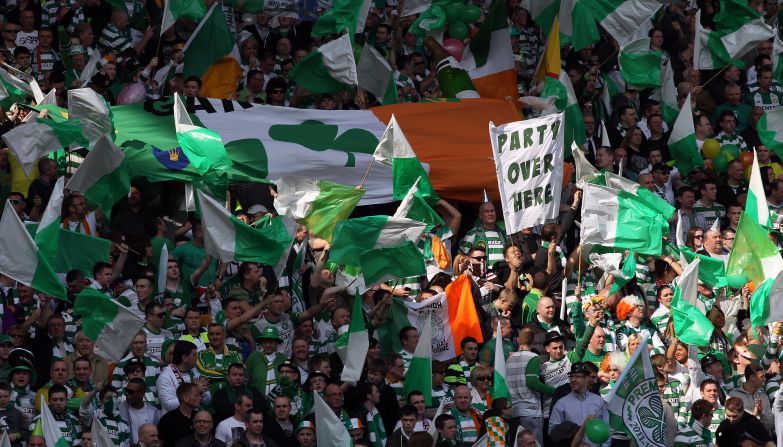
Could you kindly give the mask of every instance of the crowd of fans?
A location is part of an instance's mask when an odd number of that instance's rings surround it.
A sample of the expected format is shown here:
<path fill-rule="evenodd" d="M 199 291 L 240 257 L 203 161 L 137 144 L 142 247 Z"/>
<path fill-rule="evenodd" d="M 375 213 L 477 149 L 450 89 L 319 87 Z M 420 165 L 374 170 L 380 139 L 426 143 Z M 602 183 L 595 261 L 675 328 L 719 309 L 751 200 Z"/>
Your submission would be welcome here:
<path fill-rule="evenodd" d="M 436 207 L 453 236 L 444 239 L 454 262 L 440 273 L 373 285 L 359 297 L 371 340 L 361 381 L 354 386 L 340 381 L 342 365 L 335 346 L 350 319 L 354 292 L 334 284 L 339 267 L 329 262 L 330 243 L 299 227 L 284 279 L 269 266 L 252 263 L 220 263 L 205 253 L 202 223 L 182 209 L 183 185 L 137 182 L 110 215 L 87 208 L 80 194 L 66 194 L 62 212 L 63 229 L 113 240 L 111 262 L 95 264 L 90 275 L 75 269 L 63 276 L 71 302 L 60 301 L 0 274 L 0 425 L 13 446 L 44 447 L 40 424 L 42 397 L 68 444 L 90 447 L 93 416 L 100 420 L 117 446 L 315 446 L 320 423 L 314 416 L 314 394 L 319 394 L 345 425 L 355 446 L 471 446 L 497 420 L 508 445 L 597 445 L 584 434 L 587 420 L 609 418 L 605 399 L 643 339 L 647 341 L 661 397 L 665 445 L 769 446 L 783 443 L 783 398 L 779 397 L 781 323 L 754 328 L 749 323 L 751 287 L 713 289 L 701 283 L 698 294 L 715 329 L 709 346 L 687 346 L 676 335 L 669 308 L 682 267 L 673 256 L 637 256 L 636 277 L 615 291 L 614 278 L 584 254 L 576 231 L 582 193 L 571 180 L 563 188 L 560 220 L 507 235 L 493 203 L 484 201 L 477 210 L 440 201 Z M 130 84 L 142 84 L 148 100 L 174 95 L 199 96 L 201 79 L 182 77 L 183 46 L 197 24 L 182 19 L 160 35 L 162 0 L 7 0 L 1 3 L 2 61 L 37 80 L 44 92 L 56 87 L 59 106 L 66 106 L 68 89 L 90 87 L 115 106 Z M 622 174 L 676 207 L 669 239 L 682 239 L 691 251 L 727 262 L 748 193 L 748 157 L 682 172 L 672 167 L 667 143 L 672 123 L 665 122 L 655 90 L 629 86 L 602 102 L 611 75 L 618 75 L 617 42 L 602 30 L 601 41 L 581 51 L 562 48 L 562 64 L 571 81 L 584 117 L 586 157 L 596 168 Z M 743 60 L 716 72 L 692 68 L 696 11 L 707 26 L 719 8 L 718 0 L 670 1 L 660 10 L 649 33 L 652 50 L 661 50 L 674 71 L 680 103 L 691 94 L 698 149 L 709 139 L 757 153 L 770 212 L 783 213 L 783 172 L 778 155 L 762 144 L 755 127 L 765 112 L 782 106 L 783 88 L 773 66 L 773 42 L 763 42 Z M 365 92 L 314 95 L 286 79 L 289 71 L 323 40 L 309 36 L 314 22 L 332 2 L 296 2 L 296 11 L 275 15 L 220 4 L 240 52 L 243 77 L 231 99 L 276 106 L 329 109 L 366 108 L 378 102 Z M 483 337 L 458 340 L 462 354 L 448 362 L 432 361 L 432 403 L 426 405 L 423 390 L 401 393 L 420 334 L 412 325 L 399 331 L 400 352 L 385 352 L 377 330 L 389 316 L 393 300 L 420 301 L 441 293 L 458 275 L 469 275 Z M 401 3 L 373 1 L 360 41 L 376 46 L 394 68 L 399 103 L 442 98 L 432 58 L 409 28 L 416 16 L 400 17 Z M 97 352 L 72 309 L 77 295 L 88 286 L 106 293 L 146 321 L 122 360 L 115 364 Z M 0 195 L 27 224 L 40 220 L 57 180 L 67 169 L 52 158 L 42 159 L 28 191 L 13 191 L 7 151 L 0 152 Z M 520 94 L 534 87 L 533 75 L 546 45 L 545 32 L 531 18 L 529 1 L 507 0 L 511 39 Z M 236 217 L 250 224 L 274 212 L 267 185 L 243 184 L 232 187 Z M 495 344 L 502 343 L 511 398 L 492 398 Z M 779 9 L 777 0 L 749 0 L 777 30 Z M 26 108 L 16 105 L 0 115 L 0 133 L 19 125 Z M 165 292 L 155 294 L 161 246 L 169 247 Z M 627 433 L 612 428 L 608 446 L 640 445 Z M 86 81 L 79 78 L 89 60 L 99 60 L 99 70 Z M 477 29 L 490 3 L 476 0 L 483 16 L 468 28 Z M 782 243 L 778 223 L 769 238 Z M 301 250 L 305 263 L 292 266 Z M 602 124 L 611 145 L 603 146 Z"/>

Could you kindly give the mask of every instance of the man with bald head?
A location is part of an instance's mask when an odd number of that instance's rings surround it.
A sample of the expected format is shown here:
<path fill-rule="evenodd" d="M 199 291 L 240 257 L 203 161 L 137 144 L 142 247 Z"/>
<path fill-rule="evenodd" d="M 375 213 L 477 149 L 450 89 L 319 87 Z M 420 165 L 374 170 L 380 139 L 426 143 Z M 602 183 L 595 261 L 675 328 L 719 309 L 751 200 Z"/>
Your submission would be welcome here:
<path fill-rule="evenodd" d="M 703 249 L 698 251 L 698 253 L 722 260 L 726 264 L 728 260 L 728 255 L 724 253 L 721 233 L 717 228 L 712 228 L 704 232 Z"/>
<path fill-rule="evenodd" d="M 639 175 L 638 179 L 638 183 L 645 188 L 652 192 L 655 192 L 654 181 L 651 173 L 644 173 Z"/>
<path fill-rule="evenodd" d="M 509 240 L 502 225 L 498 225 L 496 211 L 493 203 L 485 196 L 484 201 L 480 206 L 479 211 L 479 221 L 474 228 L 469 230 L 460 242 L 459 248 L 463 253 L 468 254 L 472 247 L 484 247 L 485 249 L 487 258 L 486 263 L 487 267 L 492 267 L 496 262 L 504 260 L 503 255 L 504 247 Z"/>
<path fill-rule="evenodd" d="M 140 426 L 138 434 L 139 443 L 139 447 L 161 447 L 161 443 L 159 439 L 157 427 L 153 424 L 148 423 Z"/>
<path fill-rule="evenodd" d="M 543 363 L 549 360 L 549 355 L 545 349 L 545 342 L 548 332 L 556 332 L 565 337 L 567 334 L 565 325 L 556 315 L 557 311 L 559 307 L 553 299 L 547 296 L 542 296 L 538 301 L 536 305 L 536 314 L 532 321 L 523 326 L 523 328 L 529 328 L 534 334 L 533 342 L 531 344 L 531 349 L 540 353 L 541 361 Z"/>

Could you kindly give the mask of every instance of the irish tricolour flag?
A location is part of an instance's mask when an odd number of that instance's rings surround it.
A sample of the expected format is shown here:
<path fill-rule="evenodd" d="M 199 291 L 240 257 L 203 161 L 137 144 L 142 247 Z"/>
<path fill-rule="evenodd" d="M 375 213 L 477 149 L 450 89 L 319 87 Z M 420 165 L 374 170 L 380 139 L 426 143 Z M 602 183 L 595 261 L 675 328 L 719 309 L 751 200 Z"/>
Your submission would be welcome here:
<path fill-rule="evenodd" d="M 276 265 L 283 255 L 290 248 L 292 238 L 283 222 L 283 217 L 279 216 L 274 217 L 269 224 L 260 228 L 255 228 L 242 222 L 230 213 L 219 203 L 208 195 L 199 190 L 198 195 L 199 204 L 204 230 L 204 245 L 207 252 L 223 262 L 239 261 L 258 262 L 270 265 Z"/>
<path fill-rule="evenodd" d="M 76 297 L 76 302 L 74 308 L 74 314 L 82 316 L 82 329 L 85 335 L 96 343 L 96 347 L 106 354 L 110 360 L 117 362 L 124 356 L 131 342 L 140 328 L 144 325 L 144 320 L 135 314 L 127 308 L 98 290 L 86 286 Z"/>
<path fill-rule="evenodd" d="M 0 222 L 0 273 L 42 292 L 64 300 L 66 296 L 65 288 L 54 272 L 49 259 L 37 247 L 18 216 L 10 202 L 6 202 Z"/>
<path fill-rule="evenodd" d="M 503 397 L 509 399 L 511 398 L 507 383 L 505 354 L 503 350 L 503 338 L 501 332 L 501 327 L 500 322 L 498 322 L 496 331 L 495 342 L 494 364 L 493 381 L 491 390 L 491 394 L 494 400 L 495 399 Z"/>
<path fill-rule="evenodd" d="M 510 32 L 506 2 L 501 0 L 494 0 L 486 17 L 479 30 L 464 50 L 460 65 L 467 70 L 475 86 L 481 97 L 488 98 L 504 99 L 509 98 L 515 101 L 519 96 L 514 63 L 514 58 L 510 40 Z"/>

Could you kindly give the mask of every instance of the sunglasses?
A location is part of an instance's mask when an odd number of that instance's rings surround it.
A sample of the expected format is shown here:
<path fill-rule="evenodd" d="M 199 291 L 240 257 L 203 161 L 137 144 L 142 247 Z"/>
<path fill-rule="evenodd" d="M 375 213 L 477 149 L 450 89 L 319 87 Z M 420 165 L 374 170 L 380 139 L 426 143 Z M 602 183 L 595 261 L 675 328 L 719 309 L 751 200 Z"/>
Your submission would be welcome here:
<path fill-rule="evenodd" d="M 694 235 L 694 239 L 702 239 L 703 237 L 703 235 Z"/>
<path fill-rule="evenodd" d="M 14 205 L 18 205 L 26 203 L 22 200 L 16 199 L 12 200 L 9 201 Z"/>
<path fill-rule="evenodd" d="M 480 376 L 482 377 L 477 377 L 476 381 L 491 381 L 491 377 L 487 376 Z"/>
<path fill-rule="evenodd" d="M 488 258 L 485 256 L 475 256 L 473 257 L 470 258 L 476 260 L 480 261 L 485 260 Z"/>

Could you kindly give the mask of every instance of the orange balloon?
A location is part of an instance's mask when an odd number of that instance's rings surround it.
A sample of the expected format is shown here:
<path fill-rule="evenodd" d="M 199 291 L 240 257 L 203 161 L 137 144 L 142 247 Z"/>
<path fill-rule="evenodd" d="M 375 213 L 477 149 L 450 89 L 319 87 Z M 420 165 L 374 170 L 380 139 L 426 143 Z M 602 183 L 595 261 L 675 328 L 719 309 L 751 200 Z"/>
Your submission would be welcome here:
<path fill-rule="evenodd" d="M 750 152 L 742 152 L 739 158 L 742 163 L 744 168 L 748 168 L 748 167 L 752 166 L 753 160 L 753 154 Z"/>
<path fill-rule="evenodd" d="M 757 287 L 752 281 L 748 281 L 748 285 L 747 283 L 750 292 L 752 293 L 750 294 L 754 293 Z"/>

